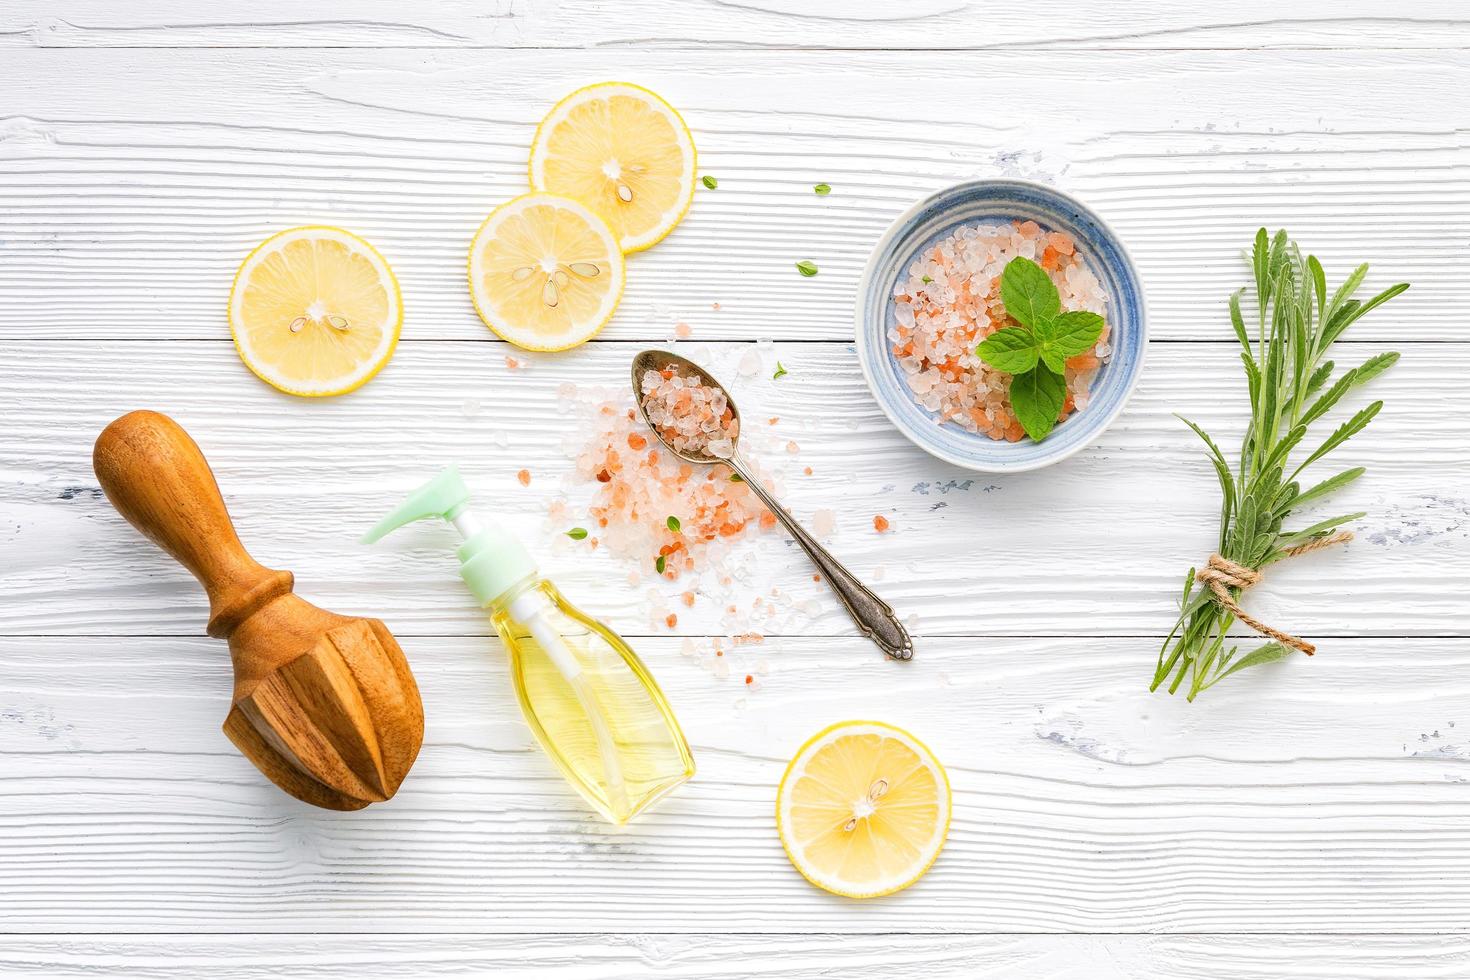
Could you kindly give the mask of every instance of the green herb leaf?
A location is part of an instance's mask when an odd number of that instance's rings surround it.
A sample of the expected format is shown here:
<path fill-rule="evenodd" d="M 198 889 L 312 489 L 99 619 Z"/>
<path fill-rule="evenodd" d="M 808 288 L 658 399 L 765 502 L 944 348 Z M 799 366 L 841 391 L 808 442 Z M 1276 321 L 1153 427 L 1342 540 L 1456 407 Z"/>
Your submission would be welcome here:
<path fill-rule="evenodd" d="M 1293 503 L 1293 507 L 1298 508 L 1338 490 L 1356 480 L 1365 473 L 1365 467 L 1356 467 L 1337 474 L 1319 483 L 1297 496 Z"/>
<path fill-rule="evenodd" d="M 729 482 L 740 483 L 745 482 L 743 477 L 738 473 L 732 472 L 729 477 Z"/>
<path fill-rule="evenodd" d="M 1293 650 L 1279 643 L 1273 642 L 1260 647 L 1234 662 L 1227 668 L 1216 674 L 1206 687 L 1211 686 L 1233 673 L 1256 666 L 1279 661 L 1290 656 Z"/>
<path fill-rule="evenodd" d="M 934 281 L 930 276 L 926 275 L 921 277 L 921 282 L 925 284 L 930 284 Z"/>
<path fill-rule="evenodd" d="M 1001 298 L 1007 313 L 1025 326 L 1034 327 L 1040 322 L 1054 318 L 1060 309 L 1060 298 L 1055 285 L 1048 274 L 1036 263 L 1018 255 L 1007 264 L 1001 278 Z"/>
<path fill-rule="evenodd" d="M 1328 412 L 1356 383 L 1356 369 L 1350 369 L 1341 376 L 1333 385 L 1314 402 L 1302 416 L 1302 424 L 1309 424 Z"/>
<path fill-rule="evenodd" d="M 588 532 L 585 528 L 579 527 L 575 527 L 565 532 L 566 536 L 574 540 L 583 540 L 588 536 Z"/>
<path fill-rule="evenodd" d="M 1045 365 L 1038 364 L 1034 369 L 1013 378 L 1010 389 L 1010 399 L 1018 420 L 1029 437 L 1039 442 L 1055 427 L 1065 401 L 1066 387 L 1064 378 L 1048 369 Z"/>
<path fill-rule="evenodd" d="M 1243 321 L 1240 304 L 1240 297 L 1244 290 L 1240 290 L 1230 296 L 1229 303 L 1230 319 L 1237 338 L 1246 352 L 1250 352 L 1252 346 Z"/>
<path fill-rule="evenodd" d="M 1331 434 L 1316 451 L 1297 467 L 1295 473 L 1298 474 L 1308 466 L 1329 453 L 1367 426 L 1383 407 L 1381 399 L 1361 410 Z"/>
<path fill-rule="evenodd" d="M 1321 264 L 1314 255 L 1307 257 L 1307 264 L 1313 287 L 1319 316 L 1325 311 L 1327 298 L 1325 272 Z"/>
<path fill-rule="evenodd" d="M 701 178 L 704 186 L 709 189 L 716 189 L 718 185 L 718 182 L 716 178 L 710 175 L 705 175 Z"/>
<path fill-rule="evenodd" d="M 654 566 L 657 574 L 663 574 L 666 567 L 666 560 L 664 555 L 660 555 L 655 559 Z"/>
<path fill-rule="evenodd" d="M 797 269 L 803 277 L 813 277 L 817 275 L 819 270 L 815 263 L 809 260 L 802 260 L 795 263 Z"/>
<path fill-rule="evenodd" d="M 1302 530 L 1281 533 L 1278 543 L 1283 546 L 1292 546 L 1305 540 L 1323 535 L 1342 525 L 1362 518 L 1366 516 L 1365 512 L 1358 512 L 1350 514 L 1343 515 L 1318 522 Z"/>
<path fill-rule="evenodd" d="M 829 195 L 832 189 L 830 185 L 826 183 L 817 183 L 812 190 L 819 196 L 824 196 Z"/>
<path fill-rule="evenodd" d="M 772 378 L 773 380 L 781 378 L 789 373 L 784 367 L 780 361 L 778 361 L 775 372 L 773 374 Z"/>
<path fill-rule="evenodd" d="M 1392 366 L 1398 361 L 1400 356 L 1398 352 L 1386 352 L 1371 358 L 1355 370 L 1354 386 L 1360 385 L 1375 377 Z"/>
<path fill-rule="evenodd" d="M 1335 363 L 1329 360 L 1321 364 L 1310 377 L 1305 394 L 1309 397 L 1319 391 L 1323 385 L 1330 376 L 1335 368 Z"/>
<path fill-rule="evenodd" d="M 677 533 L 681 532 L 681 522 L 677 517 L 670 515 L 666 521 L 666 525 L 670 531 Z"/>
<path fill-rule="evenodd" d="M 976 349 L 976 353 L 983 361 L 1001 371 L 1015 375 L 1024 374 L 1036 367 L 1039 351 L 1036 339 L 1029 331 L 1021 328 L 1004 328 L 988 336 Z"/>
<path fill-rule="evenodd" d="M 1070 311 L 1059 315 L 1053 319 L 1042 321 L 1034 329 L 1040 351 L 1040 356 L 1053 371 L 1059 374 L 1064 372 L 1066 360 L 1091 350 L 1095 345 L 1104 325 L 1103 317 L 1088 311 Z"/>

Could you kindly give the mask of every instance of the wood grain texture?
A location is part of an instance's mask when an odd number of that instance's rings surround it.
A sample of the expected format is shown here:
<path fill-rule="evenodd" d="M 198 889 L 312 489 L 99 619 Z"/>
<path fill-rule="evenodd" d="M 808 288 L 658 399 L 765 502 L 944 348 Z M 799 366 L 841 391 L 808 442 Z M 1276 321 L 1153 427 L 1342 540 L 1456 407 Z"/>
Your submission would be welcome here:
<path fill-rule="evenodd" d="M 699 189 L 690 215 L 667 241 L 630 261 L 627 292 L 606 339 L 664 338 L 683 320 L 705 338 L 851 339 L 855 284 L 874 242 L 892 220 L 924 194 L 970 176 L 1016 175 L 1046 180 L 1078 195 L 1113 224 L 1138 261 L 1156 338 L 1220 339 L 1226 296 L 1245 282 L 1240 256 L 1261 223 L 1287 227 L 1339 277 L 1359 261 L 1372 260 L 1374 282 L 1413 281 L 1415 289 L 1354 329 L 1363 338 L 1463 340 L 1470 304 L 1464 289 L 1470 228 L 1469 61 L 1461 52 L 1014 52 L 914 55 L 879 52 L 504 51 L 489 59 L 481 52 L 199 50 L 184 58 L 171 51 L 11 49 L 0 62 L 0 90 L 12 93 L 0 130 L 0 328 L 7 337 L 122 340 L 220 337 L 230 283 L 243 256 L 272 232 L 304 222 L 342 225 L 372 240 L 395 267 L 406 297 L 405 339 L 485 339 L 464 284 L 464 250 L 491 207 L 525 190 L 525 162 L 535 123 L 556 100 L 579 85 L 613 76 L 649 84 L 684 111 L 699 145 L 701 171 L 719 177 L 718 190 Z M 822 273 L 804 279 L 793 264 L 814 259 Z M 1041 78 L 1068 96 L 1037 98 Z M 821 180 L 835 188 L 826 198 L 810 191 Z"/>
<path fill-rule="evenodd" d="M 562 355 L 526 356 L 527 368 L 507 370 L 502 343 L 405 343 L 383 375 L 348 398 L 307 403 L 281 395 L 250 376 L 227 342 L 109 345 L 28 341 L 0 346 L 0 467 L 13 474 L 0 539 L 21 557 L 0 569 L 0 633 L 195 633 L 205 616 L 203 598 L 184 572 L 143 543 L 94 490 L 88 456 L 94 433 L 120 412 L 147 404 L 173 413 L 205 448 L 243 536 L 263 563 L 294 570 L 301 593 L 337 612 L 381 617 L 396 634 L 489 632 L 455 572 L 453 531 L 425 525 L 369 548 L 355 543 L 362 532 L 444 464 L 460 463 L 482 509 L 511 519 L 548 573 L 576 600 L 628 633 L 648 633 L 653 618 L 642 600 L 653 576 L 627 584 L 647 563 L 573 543 L 545 519 L 547 503 L 562 496 L 582 516 L 592 485 L 571 480 L 578 422 L 557 393 L 562 382 L 621 390 L 635 345 L 598 343 Z M 1182 575 L 1214 546 L 1219 490 L 1196 437 L 1170 412 L 1188 413 L 1230 446 L 1240 437 L 1247 405 L 1232 344 L 1157 344 L 1130 407 L 1093 448 L 1047 471 L 1003 477 L 969 473 L 936 461 L 908 444 L 879 412 L 860 376 L 850 344 L 692 345 L 693 355 L 733 386 L 745 417 L 759 422 L 746 438 L 755 458 L 784 475 L 784 500 L 799 517 L 834 511 L 830 549 L 892 605 L 917 637 L 960 633 L 1163 636 L 1170 624 Z M 1402 362 L 1351 401 L 1383 397 L 1388 406 L 1370 428 L 1323 464 L 1321 476 L 1361 463 L 1370 474 L 1324 507 L 1323 515 L 1366 510 L 1357 543 L 1277 566 L 1248 600 L 1253 611 L 1308 636 L 1463 633 L 1470 580 L 1470 417 L 1440 409 L 1455 400 L 1470 361 L 1466 345 L 1409 344 Z M 768 632 L 852 634 L 847 616 L 785 534 L 770 533 L 751 540 L 733 563 L 749 580 L 777 586 L 792 603 Z M 692 609 L 679 608 L 679 630 L 698 634 L 727 632 L 721 590 L 708 587 Z M 738 364 L 753 347 L 762 368 L 742 380 Z M 60 401 L 49 395 L 81 374 L 90 382 Z M 1353 364 L 1378 348 L 1348 344 L 1341 359 Z M 894 524 L 888 535 L 873 532 L 872 516 L 882 513 Z M 775 382 L 769 375 L 778 357 L 790 372 Z M 686 583 L 657 585 L 671 601 Z M 522 467 L 533 475 L 529 488 L 516 481 Z"/>
<path fill-rule="evenodd" d="M 1008 978 L 1456 978 L 1470 975 L 1470 772 L 1465 595 L 1470 593 L 1470 419 L 1458 408 L 1469 363 L 1470 11 L 1457 1 L 1054 2 L 1044 10 L 963 0 L 622 0 L 443 0 L 431 3 L 12 0 L 0 7 L 0 634 L 0 973 L 17 976 L 548 975 L 571 978 L 885 975 Z M 975 175 L 1031 176 L 1077 194 L 1112 222 L 1140 265 L 1156 339 L 1138 396 L 1096 447 L 1053 470 L 1000 480 L 952 470 L 913 450 L 879 415 L 857 373 L 850 311 L 860 268 L 883 228 L 922 194 Z M 1320 640 L 1321 652 L 1229 680 L 1193 706 L 1145 690 L 1184 567 L 1209 551 L 1217 489 L 1179 410 L 1234 444 L 1244 416 L 1223 299 L 1246 278 L 1239 254 L 1258 225 L 1287 226 L 1336 276 L 1372 260 L 1371 284 L 1411 280 L 1414 290 L 1359 325 L 1341 363 L 1397 347 L 1405 359 L 1367 393 L 1388 407 L 1333 465 L 1371 468 L 1337 504 L 1371 513 L 1353 546 L 1276 569 L 1247 602 L 1262 617 Z M 242 533 L 266 563 L 296 569 L 302 591 L 347 614 L 382 615 L 403 638 L 428 710 L 424 754 L 394 800 L 351 815 L 320 812 L 276 793 L 218 731 L 231 670 L 221 648 L 196 633 L 208 607 L 185 573 L 143 544 L 106 503 L 88 465 L 89 444 L 108 419 L 139 406 L 173 412 L 208 450 Z M 629 355 L 683 321 L 753 418 L 780 417 L 763 437 L 796 513 L 837 511 L 833 549 L 911 621 L 919 659 L 883 664 L 781 534 L 748 543 L 749 583 L 778 584 L 791 603 L 765 641 L 713 657 L 703 638 L 731 632 L 711 595 L 680 611 L 678 633 L 650 625 L 648 582 L 626 589 L 627 562 L 581 551 L 541 518 L 551 498 L 585 502 L 561 439 L 576 426 L 557 385 L 621 385 Z M 534 123 L 566 91 L 608 77 L 650 84 L 685 112 L 717 191 L 700 190 L 689 218 L 661 247 L 633 259 L 624 306 L 598 342 L 513 372 L 467 302 L 462 254 L 485 212 L 520 191 Z M 421 527 L 373 550 L 351 543 L 387 505 L 441 464 L 458 461 L 484 507 L 510 516 L 567 593 L 632 636 L 673 700 L 699 759 L 699 777 L 633 830 L 614 833 L 584 810 L 529 739 L 494 638 L 455 577 L 449 532 Z M 947 850 L 924 881 L 894 899 L 854 905 L 813 890 L 792 871 L 773 835 L 770 800 L 785 759 L 824 723 L 867 715 L 909 725 L 948 764 L 957 816 Z M 238 261 L 272 230 L 322 220 L 354 229 L 384 250 L 406 291 L 405 342 L 382 377 L 349 398 L 306 404 L 257 384 L 230 349 L 222 311 Z M 741 380 L 733 367 L 759 337 L 761 370 Z"/>
<path fill-rule="evenodd" d="M 1249 936 L 1050 936 L 896 935 L 872 937 L 825 934 L 803 936 L 637 935 L 445 935 L 422 937 L 363 935 L 300 937 L 83 936 L 43 939 L 0 939 L 0 971 L 22 980 L 126 976 L 158 980 L 193 979 L 205 973 L 221 980 L 308 973 L 322 980 L 376 976 L 465 977 L 531 972 L 576 980 L 639 980 L 665 976 L 696 980 L 734 977 L 828 980 L 837 964 L 852 963 L 861 971 L 886 976 L 963 980 L 1214 980 L 1225 975 L 1237 980 L 1404 980 L 1462 980 L 1470 961 L 1470 944 L 1460 935 L 1424 935 L 1343 937 Z"/>
<path fill-rule="evenodd" d="M 257 0 L 246 15 L 226 0 L 153 0 L 144 9 L 131 9 L 103 0 L 11 0 L 0 14 L 0 45 L 55 47 L 418 47 L 433 48 L 726 47 L 911 48 L 925 51 L 962 49 L 1315 48 L 1437 48 L 1465 44 L 1470 22 L 1463 5 L 1450 0 L 1422 0 L 1410 10 L 1375 0 L 1302 0 L 1286 10 L 1270 0 L 1238 0 L 1224 9 L 1178 0 L 1114 0 L 1106 5 L 1068 0 L 1048 4 L 1044 18 L 1028 8 L 999 6 L 967 0 L 746 0 L 695 0 L 673 4 L 652 0 L 441 0 L 435 3 L 406 4 L 381 0 L 325 0 L 305 10 L 287 0 Z"/>
<path fill-rule="evenodd" d="M 1338 640 L 1328 649 L 1222 685 L 1196 704 L 1146 693 L 1153 641 L 937 638 L 909 665 L 878 662 L 858 640 L 798 638 L 735 651 L 729 679 L 711 676 L 709 658 L 682 656 L 677 639 L 645 639 L 638 645 L 678 711 L 699 765 L 697 778 L 628 830 L 614 831 L 586 810 L 537 749 L 519 715 L 496 640 L 422 637 L 404 643 L 422 689 L 428 727 L 420 759 L 394 799 L 352 815 L 328 814 L 282 796 L 231 750 L 216 727 L 230 672 L 216 646 L 201 638 L 5 638 L 0 641 L 0 765 L 6 774 L 0 818 L 0 884 L 7 931 L 177 931 L 776 932 L 1417 932 L 1462 929 L 1470 908 L 1470 723 L 1465 716 L 1470 651 L 1462 639 Z M 878 716 L 916 732 L 948 767 L 956 801 L 946 850 L 926 878 L 895 899 L 854 904 L 813 889 L 791 869 L 773 830 L 773 794 L 784 764 L 807 736 L 836 719 Z"/>

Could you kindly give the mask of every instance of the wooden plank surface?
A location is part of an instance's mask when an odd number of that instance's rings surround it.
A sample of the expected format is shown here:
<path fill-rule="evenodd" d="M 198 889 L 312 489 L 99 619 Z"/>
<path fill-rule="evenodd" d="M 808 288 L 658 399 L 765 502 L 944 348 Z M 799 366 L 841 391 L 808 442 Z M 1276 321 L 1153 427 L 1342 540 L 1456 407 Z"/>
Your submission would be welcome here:
<path fill-rule="evenodd" d="M 664 338 L 683 320 L 705 339 L 851 339 L 855 282 L 874 242 L 893 219 L 922 195 L 967 177 L 1006 175 L 1042 179 L 1075 193 L 1113 223 L 1138 262 L 1157 339 L 1221 339 L 1224 297 L 1243 284 L 1239 256 L 1261 224 L 1287 227 L 1339 277 L 1367 258 L 1383 283 L 1410 279 L 1416 289 L 1358 328 L 1358 337 L 1461 341 L 1469 312 L 1463 230 L 1470 225 L 1470 148 L 1452 113 L 1425 93 L 1470 91 L 1470 60 L 1458 52 L 1020 52 L 913 55 L 888 52 L 505 51 L 501 52 L 198 50 L 183 59 L 170 50 L 10 50 L 0 62 L 0 89 L 24 95 L 0 123 L 0 325 L 11 338 L 121 340 L 222 337 L 229 285 L 241 259 L 270 232 L 305 222 L 343 225 L 374 241 L 393 264 L 406 292 L 406 339 L 485 339 L 467 296 L 462 258 L 476 227 L 493 206 L 525 190 L 526 151 L 540 116 L 572 88 L 608 77 L 634 78 L 662 92 L 683 110 L 698 139 L 701 171 L 719 177 L 718 190 L 699 190 L 689 218 L 658 248 L 632 258 L 625 301 L 604 335 L 609 339 Z M 1038 96 L 1039 76 L 1069 93 L 1064 101 Z M 793 265 L 812 258 L 823 271 L 808 280 Z M 811 193 L 819 180 L 833 185 L 830 197 Z"/>
<path fill-rule="evenodd" d="M 1244 936 L 973 936 L 896 935 L 855 937 L 846 935 L 694 937 L 659 935 L 562 935 L 390 937 L 375 934 L 334 937 L 135 937 L 83 936 L 64 939 L 0 940 L 0 967 L 9 977 L 32 980 L 124 975 L 169 980 L 207 975 L 223 980 L 304 973 L 326 980 L 375 976 L 465 977 L 530 971 L 571 980 L 640 980 L 663 976 L 697 980 L 739 976 L 788 980 L 821 980 L 832 977 L 834 964 L 852 962 L 888 976 L 922 976 L 936 980 L 1138 980 L 1163 976 L 1176 980 L 1213 980 L 1225 974 L 1237 980 L 1342 980 L 1349 977 L 1359 980 L 1460 980 L 1469 950 L 1464 937 L 1437 935 L 1340 937 Z"/>
<path fill-rule="evenodd" d="M 955 0 L 871 3 L 848 0 L 444 0 L 435 3 L 14 0 L 0 8 L 0 799 L 0 972 L 8 976 L 549 975 L 569 978 L 823 976 L 1459 978 L 1470 974 L 1470 719 L 1465 718 L 1470 631 L 1470 423 L 1458 404 L 1469 363 L 1470 11 L 1455 0 L 1205 4 L 1060 0 L 1038 11 Z M 1077 194 L 1113 223 L 1140 265 L 1155 338 L 1143 384 L 1116 426 L 1083 455 L 1039 474 L 986 479 L 929 460 L 889 427 L 865 391 L 852 350 L 851 298 L 872 241 L 916 198 L 956 180 L 999 175 L 1037 178 Z M 1222 303 L 1245 279 L 1239 252 L 1259 225 L 1286 226 L 1337 275 L 1371 259 L 1374 282 L 1413 281 L 1411 293 L 1357 326 L 1341 363 L 1397 348 L 1405 359 L 1367 393 L 1388 407 L 1340 457 L 1371 472 L 1336 503 L 1370 512 L 1349 548 L 1278 567 L 1247 602 L 1264 617 L 1320 639 L 1321 652 L 1229 681 L 1193 705 L 1145 691 L 1183 570 L 1210 550 L 1217 491 L 1180 411 L 1234 444 L 1245 407 Z M 100 496 L 88 459 L 94 434 L 117 413 L 145 405 L 175 413 L 209 452 L 248 545 L 329 609 L 383 615 L 405 641 L 430 718 L 423 756 L 396 799 L 351 816 L 310 810 L 269 787 L 220 734 L 230 675 L 196 585 L 122 522 Z M 882 663 L 780 533 L 742 544 L 743 580 L 783 590 L 764 643 L 735 646 L 713 586 L 669 630 L 649 615 L 677 589 L 627 580 L 631 560 L 578 550 L 543 515 L 553 498 L 584 508 L 589 488 L 568 481 L 577 415 L 562 388 L 621 385 L 628 358 L 684 321 L 752 418 L 781 419 L 748 435 L 797 513 L 835 512 L 831 547 L 902 611 L 920 642 L 914 664 Z M 524 189 L 525 148 L 545 108 L 574 87 L 611 77 L 650 84 L 684 111 L 718 191 L 700 190 L 688 219 L 661 247 L 632 259 L 624 306 L 597 342 L 514 370 L 469 306 L 461 270 L 465 244 L 488 209 Z M 628 832 L 613 832 L 587 815 L 533 745 L 511 697 L 501 651 L 455 577 L 448 532 L 418 526 L 371 550 L 352 541 L 397 496 L 443 463 L 460 462 L 483 505 L 512 519 L 566 592 L 632 636 L 677 705 L 701 766 L 697 780 Z M 815 891 L 792 872 L 773 833 L 772 792 L 795 746 L 829 721 L 867 715 L 912 727 L 950 767 L 957 809 L 949 846 L 929 876 L 895 899 L 857 905 Z M 407 294 L 404 341 L 386 373 L 352 397 L 311 404 L 279 396 L 247 375 L 228 344 L 223 307 L 239 259 L 271 230 L 317 220 L 353 228 L 384 249 Z"/>
<path fill-rule="evenodd" d="M 373 549 L 355 544 L 362 531 L 444 464 L 459 463 L 485 508 L 514 522 L 555 580 L 627 632 L 652 629 L 645 589 L 674 601 L 689 583 L 653 582 L 643 556 L 613 557 L 563 537 L 567 525 L 583 523 L 593 484 L 572 479 L 578 417 L 559 392 L 562 382 L 613 392 L 624 383 L 635 344 L 596 343 L 565 355 L 527 357 L 528 367 L 511 372 L 501 343 L 405 343 L 384 374 L 352 397 L 303 405 L 264 386 L 246 371 L 227 342 L 113 344 L 101 358 L 89 342 L 23 342 L 0 347 L 0 410 L 12 435 L 0 447 L 0 464 L 15 474 L 10 541 L 22 558 L 0 569 L 0 630 L 12 633 L 194 633 L 206 617 L 201 590 L 168 558 L 149 546 L 102 499 L 91 471 L 91 441 L 112 417 L 141 406 L 175 413 L 206 448 L 247 543 L 264 561 L 296 571 L 301 591 L 329 608 L 376 613 L 402 633 L 485 634 L 489 627 L 456 577 L 452 530 L 424 525 L 401 532 Z M 752 453 L 783 479 L 785 501 L 800 515 L 833 512 L 833 552 L 868 577 L 921 635 L 1161 635 L 1170 625 L 1182 575 L 1208 555 L 1218 521 L 1218 487 L 1197 439 L 1170 411 L 1186 412 L 1234 446 L 1247 414 L 1235 344 L 1156 344 L 1143 384 L 1125 413 L 1094 447 L 1054 469 L 1006 477 L 969 473 L 933 460 L 905 441 L 878 412 L 846 344 L 690 345 L 697 359 L 737 386 Z M 1436 408 L 1453 401 L 1470 364 L 1470 347 L 1411 343 L 1399 365 L 1352 402 L 1382 397 L 1388 405 L 1372 427 L 1320 467 L 1319 479 L 1355 463 L 1371 467 L 1369 475 L 1325 505 L 1321 516 L 1366 509 L 1359 540 L 1337 554 L 1308 556 L 1276 567 L 1250 602 L 1262 615 L 1315 635 L 1424 635 L 1461 631 L 1470 579 L 1470 418 Z M 763 632 L 852 634 L 846 615 L 787 536 L 770 532 L 739 548 L 730 567 L 780 588 L 793 605 Z M 680 608 L 679 631 L 721 633 L 728 592 L 706 582 L 693 609 Z M 66 386 L 83 363 L 91 383 L 59 402 L 48 394 Z M 548 524 L 546 506 L 559 497 L 571 507 L 571 523 Z M 1344 364 L 1367 358 L 1376 346 L 1347 345 Z M 762 368 L 743 378 L 738 365 L 752 350 Z M 887 515 L 894 529 L 880 536 L 871 525 L 874 514 Z M 516 481 L 522 467 L 533 475 L 530 488 Z M 778 357 L 790 373 L 771 380 Z M 735 590 L 743 606 L 753 585 Z"/>
<path fill-rule="evenodd" d="M 966 0 L 770 0 L 663 2 L 656 0 L 454 0 L 409 4 L 378 0 L 322 0 L 306 10 L 289 0 L 255 0 L 246 16 L 226 0 L 153 0 L 148 5 L 123 6 L 103 0 L 11 0 L 0 13 L 0 45 L 53 47 L 588 48 L 602 46 L 706 49 L 764 47 L 866 48 L 931 50 L 1040 48 L 1105 50 L 1151 48 L 1440 48 L 1465 45 L 1470 18 L 1456 0 L 1421 0 L 1410 9 L 1373 0 L 1301 0 L 1286 11 L 1271 0 L 1240 0 L 1220 9 L 1180 0 L 1114 0 L 1106 5 L 1072 0 L 1048 3 L 1044 17 L 1031 8 L 998 6 Z"/>
<path fill-rule="evenodd" d="M 405 638 L 429 719 L 422 757 L 394 800 L 345 817 L 289 800 L 260 778 L 219 733 L 230 685 L 227 655 L 207 638 L 5 638 L 0 644 L 4 856 L 0 871 L 7 931 L 212 931 L 739 932 L 1418 932 L 1462 929 L 1470 898 L 1470 730 L 1459 719 L 1470 690 L 1464 639 L 1335 640 L 1318 655 L 1267 668 L 1249 683 L 1222 685 L 1195 704 L 1147 694 L 1154 639 L 932 638 L 912 664 L 881 663 L 860 640 L 798 637 L 733 651 L 730 676 L 716 676 L 709 655 L 683 656 L 678 639 L 644 639 L 638 644 L 681 716 L 700 768 L 696 779 L 635 825 L 619 833 L 588 815 L 535 746 L 517 711 L 496 641 L 461 637 Z M 791 871 L 773 828 L 773 792 L 786 761 L 807 737 L 836 719 L 877 716 L 912 729 L 947 763 L 955 798 L 954 820 L 942 858 L 900 901 L 856 903 L 818 892 Z"/>

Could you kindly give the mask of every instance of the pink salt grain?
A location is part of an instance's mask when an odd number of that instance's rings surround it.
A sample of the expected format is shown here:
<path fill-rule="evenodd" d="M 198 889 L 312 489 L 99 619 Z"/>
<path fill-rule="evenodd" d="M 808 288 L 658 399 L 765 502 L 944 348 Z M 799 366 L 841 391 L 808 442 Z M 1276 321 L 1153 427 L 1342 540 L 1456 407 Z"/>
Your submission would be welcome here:
<path fill-rule="evenodd" d="M 517 479 L 523 487 L 529 486 L 531 481 L 531 475 L 528 469 L 522 469 L 517 474 Z"/>
<path fill-rule="evenodd" d="M 675 325 L 675 336 L 679 339 L 688 339 L 693 333 L 692 327 L 688 323 L 680 322 Z"/>

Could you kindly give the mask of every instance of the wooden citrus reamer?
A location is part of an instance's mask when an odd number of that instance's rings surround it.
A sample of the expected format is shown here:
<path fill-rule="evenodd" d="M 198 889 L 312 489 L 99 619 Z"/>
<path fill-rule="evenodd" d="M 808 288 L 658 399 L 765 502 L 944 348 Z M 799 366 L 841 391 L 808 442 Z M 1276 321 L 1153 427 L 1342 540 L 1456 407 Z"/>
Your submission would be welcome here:
<path fill-rule="evenodd" d="M 344 617 L 322 610 L 293 594 L 293 573 L 265 568 L 251 558 L 240 543 L 212 472 L 197 445 L 177 423 L 160 413 L 137 411 L 115 420 L 99 436 L 94 449 L 94 470 L 109 500 L 128 521 L 187 568 L 207 590 L 211 611 L 206 633 L 229 641 L 235 676 L 233 699 L 223 730 L 240 751 L 281 788 L 305 802 L 329 809 L 352 810 L 392 797 L 420 750 L 424 718 L 418 690 L 400 646 L 378 619 Z"/>

